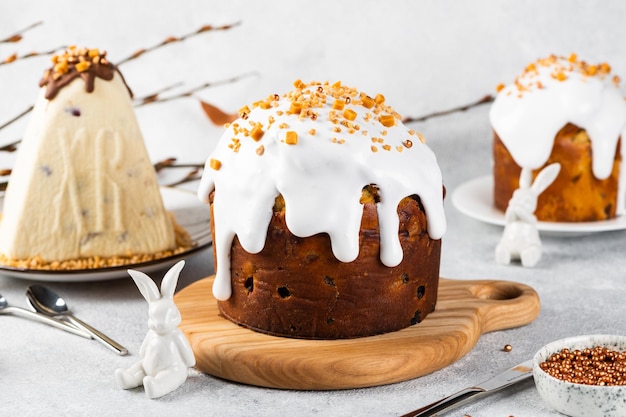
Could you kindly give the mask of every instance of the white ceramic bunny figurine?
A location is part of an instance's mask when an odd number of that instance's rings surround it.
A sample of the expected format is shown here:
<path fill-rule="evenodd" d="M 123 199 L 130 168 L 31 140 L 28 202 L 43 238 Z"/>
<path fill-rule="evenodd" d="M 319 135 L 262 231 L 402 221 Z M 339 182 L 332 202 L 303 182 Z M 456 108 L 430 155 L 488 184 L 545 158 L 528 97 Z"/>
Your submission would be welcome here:
<path fill-rule="evenodd" d="M 506 223 L 502 237 L 495 251 L 496 262 L 502 264 L 508 264 L 513 260 L 521 260 L 521 264 L 525 267 L 534 267 L 541 258 L 541 243 L 534 213 L 536 209 L 538 197 L 556 178 L 560 170 L 560 163 L 554 163 L 542 169 L 536 177 L 533 183 L 531 169 L 523 168 L 520 175 L 519 188 L 515 190 L 505 213 Z"/>
<path fill-rule="evenodd" d="M 158 288 L 151 278 L 142 272 L 128 269 L 128 272 L 149 304 L 149 330 L 142 344 L 139 352 L 142 359 L 127 369 L 116 369 L 115 374 L 118 384 L 125 389 L 130 389 L 143 385 L 147 396 L 151 398 L 157 398 L 169 393 L 179 387 L 186 380 L 188 373 L 188 368 L 195 365 L 195 358 L 192 350 L 185 336 L 178 328 L 181 321 L 181 315 L 174 302 L 173 297 L 180 273 L 184 265 L 184 261 L 180 261 L 167 272 L 162 281 L 160 293 Z"/>

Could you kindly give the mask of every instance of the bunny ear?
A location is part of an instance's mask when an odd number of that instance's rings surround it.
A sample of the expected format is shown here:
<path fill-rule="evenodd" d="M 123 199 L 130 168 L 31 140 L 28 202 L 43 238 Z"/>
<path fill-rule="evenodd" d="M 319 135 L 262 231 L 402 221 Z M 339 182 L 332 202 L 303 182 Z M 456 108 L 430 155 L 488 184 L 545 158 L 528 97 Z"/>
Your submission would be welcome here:
<path fill-rule="evenodd" d="M 142 272 L 134 270 L 126 270 L 134 281 L 140 292 L 147 301 L 150 302 L 158 300 L 160 298 L 160 294 L 157 286 L 149 276 Z"/>
<path fill-rule="evenodd" d="M 174 294 L 178 281 L 179 275 L 185 264 L 185 260 L 181 260 L 172 267 L 168 271 L 164 277 L 161 284 L 161 292 L 163 297 L 172 298 Z"/>
<path fill-rule="evenodd" d="M 532 181 L 532 170 L 529 168 L 522 168 L 519 179 L 519 188 L 522 189 L 526 189 L 530 188 Z"/>
<path fill-rule="evenodd" d="M 558 175 L 560 171 L 561 165 L 558 163 L 553 163 L 542 169 L 536 177 L 533 184 L 532 183 L 531 189 L 538 195 L 540 194 L 551 185 Z"/>

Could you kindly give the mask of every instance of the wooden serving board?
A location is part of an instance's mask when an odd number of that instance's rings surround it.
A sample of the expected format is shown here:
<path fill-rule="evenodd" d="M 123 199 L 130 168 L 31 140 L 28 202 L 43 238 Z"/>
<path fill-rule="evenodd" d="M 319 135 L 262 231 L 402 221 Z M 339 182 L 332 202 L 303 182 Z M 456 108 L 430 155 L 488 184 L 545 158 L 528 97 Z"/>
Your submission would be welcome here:
<path fill-rule="evenodd" d="M 521 326 L 532 322 L 539 315 L 540 303 L 537 293 L 529 286 L 507 281 L 440 279 L 437 309 L 419 324 L 394 332 L 381 335 L 354 339 L 334 340 L 306 340 L 270 336 L 241 327 L 220 316 L 211 288 L 214 276 L 192 283 L 174 297 L 182 315 L 181 329 L 189 340 L 197 360 L 196 369 L 221 378 L 248 384 L 274 388 L 309 390 L 344 389 L 382 385 L 415 378 L 443 368 L 453 363 L 471 350 L 483 333 Z"/>

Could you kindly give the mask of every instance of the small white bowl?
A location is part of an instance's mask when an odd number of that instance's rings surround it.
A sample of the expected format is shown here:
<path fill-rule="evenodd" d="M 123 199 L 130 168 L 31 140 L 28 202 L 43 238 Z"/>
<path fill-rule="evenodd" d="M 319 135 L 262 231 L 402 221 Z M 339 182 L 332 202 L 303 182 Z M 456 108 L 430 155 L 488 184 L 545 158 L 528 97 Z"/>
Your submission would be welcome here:
<path fill-rule="evenodd" d="M 601 386 L 578 384 L 564 381 L 551 376 L 544 372 L 539 365 L 546 360 L 553 354 L 567 348 L 571 350 L 589 348 L 597 346 L 606 347 L 612 350 L 626 351 L 626 336 L 606 335 L 587 335 L 568 338 L 553 342 L 540 349 L 534 356 L 533 374 L 535 383 L 540 396 L 556 411 L 574 417 L 626 417 L 626 386 Z"/>

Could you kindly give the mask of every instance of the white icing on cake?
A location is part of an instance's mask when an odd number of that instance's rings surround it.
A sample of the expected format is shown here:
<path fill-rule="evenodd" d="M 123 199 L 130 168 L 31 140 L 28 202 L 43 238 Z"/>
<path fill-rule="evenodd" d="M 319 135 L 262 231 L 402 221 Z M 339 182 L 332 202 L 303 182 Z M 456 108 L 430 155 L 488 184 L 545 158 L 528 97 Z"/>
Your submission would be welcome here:
<path fill-rule="evenodd" d="M 6 193 L 0 228 L 0 251 L 6 258 L 18 260 L 37 257 L 45 261 L 59 261 L 97 256 L 106 257 L 148 254 L 175 248 L 176 244 L 173 226 L 164 208 L 155 174 L 141 135 L 128 90 L 117 72 L 111 82 L 96 78 L 94 92 L 86 93 L 84 80 L 78 77 L 60 90 L 52 101 L 45 98 L 46 86 L 41 89 L 20 147 Z"/>
<path fill-rule="evenodd" d="M 530 64 L 514 83 L 501 89 L 492 105 L 489 116 L 492 127 L 504 144 L 517 164 L 523 168 L 538 169 L 546 163 L 551 153 L 556 135 L 568 122 L 586 130 L 592 145 L 592 170 L 596 178 L 604 179 L 611 175 L 619 137 L 626 138 L 626 104 L 623 93 L 619 86 L 619 77 L 612 75 L 608 64 L 590 65 L 572 55 L 568 58 L 552 56 Z M 625 214 L 624 202 L 626 186 L 626 169 L 621 167 L 616 214 Z M 621 155 L 625 145 L 622 140 Z"/>
<path fill-rule="evenodd" d="M 399 219 L 397 213 L 398 204 L 403 198 L 414 194 L 420 197 L 428 219 L 428 232 L 431 238 L 440 240 L 446 229 L 443 201 L 442 177 L 434 153 L 420 140 L 421 136 L 403 126 L 398 114 L 384 104 L 384 98 L 380 95 L 374 100 L 353 89 L 336 84 L 320 83 L 305 84 L 296 81 L 296 90 L 281 97 L 276 95 L 240 111 L 241 117 L 229 126 L 207 161 L 198 193 L 200 199 L 206 202 L 211 191 L 215 190 L 213 211 L 215 228 L 216 276 L 213 292 L 218 300 L 230 298 L 230 251 L 235 235 L 248 253 L 257 253 L 263 249 L 275 199 L 280 193 L 285 200 L 287 228 L 296 236 L 307 237 L 321 233 L 329 234 L 333 253 L 339 261 L 348 262 L 355 260 L 359 252 L 359 232 L 363 208 L 359 201 L 364 185 L 376 184 L 381 200 L 377 205 L 381 245 L 380 260 L 387 266 L 396 266 L 402 261 L 403 255 L 398 236 Z M 262 136 L 254 129 L 255 125 L 262 129 Z M 297 143 L 288 143 L 294 134 Z"/>

